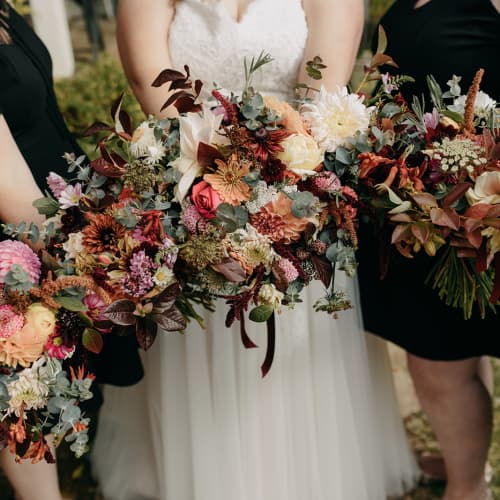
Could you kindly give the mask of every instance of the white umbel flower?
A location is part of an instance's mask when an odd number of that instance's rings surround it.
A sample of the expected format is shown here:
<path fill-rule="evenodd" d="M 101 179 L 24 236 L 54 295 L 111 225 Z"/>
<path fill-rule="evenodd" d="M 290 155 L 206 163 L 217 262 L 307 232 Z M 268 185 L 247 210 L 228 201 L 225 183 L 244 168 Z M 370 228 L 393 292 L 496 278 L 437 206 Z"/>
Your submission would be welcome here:
<path fill-rule="evenodd" d="M 337 147 L 346 144 L 347 140 L 359 133 L 365 132 L 369 126 L 372 107 L 368 108 L 363 104 L 363 97 L 349 93 L 347 87 L 338 87 L 334 93 L 330 93 L 322 86 L 315 99 L 310 103 L 306 103 L 302 108 L 302 116 L 309 122 L 313 136 L 323 151 L 334 152 Z"/>
<path fill-rule="evenodd" d="M 162 159 L 166 152 L 166 150 L 161 141 L 155 137 L 154 129 L 148 121 L 143 121 L 134 132 L 130 146 L 130 153 L 136 158 L 144 158 L 147 163 L 156 164 Z"/>

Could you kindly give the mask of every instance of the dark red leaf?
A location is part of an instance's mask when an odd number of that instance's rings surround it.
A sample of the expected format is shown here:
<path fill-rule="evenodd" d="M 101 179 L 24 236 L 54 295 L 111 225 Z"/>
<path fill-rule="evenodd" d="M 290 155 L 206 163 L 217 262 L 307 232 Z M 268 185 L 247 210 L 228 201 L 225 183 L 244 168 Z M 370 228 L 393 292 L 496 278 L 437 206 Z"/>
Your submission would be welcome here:
<path fill-rule="evenodd" d="M 116 117 L 116 113 L 121 104 L 123 100 L 124 95 L 123 91 L 118 98 L 113 102 L 111 109 L 111 117 L 114 123 Z"/>
<path fill-rule="evenodd" d="M 83 136 L 86 137 L 93 135 L 101 131 L 111 131 L 114 129 L 107 124 L 103 122 L 95 122 L 83 132 Z"/>
<path fill-rule="evenodd" d="M 184 91 L 179 91 L 172 94 L 163 105 L 161 108 L 161 112 L 162 111 L 177 101 L 180 97 L 185 96 L 190 96 L 190 94 Z"/>
<path fill-rule="evenodd" d="M 491 205 L 482 203 L 477 203 L 467 209 L 464 215 L 469 218 L 476 219 L 480 220 L 488 216 L 489 212 L 491 208 Z"/>
<path fill-rule="evenodd" d="M 218 149 L 203 142 L 198 143 L 197 160 L 202 169 L 206 169 L 212 167 L 214 164 L 216 159 L 223 160 L 223 156 L 221 154 Z"/>
<path fill-rule="evenodd" d="M 137 322 L 136 329 L 136 337 L 139 345 L 145 352 L 151 347 L 155 340 L 157 335 L 157 327 L 153 322 L 142 319 Z"/>
<path fill-rule="evenodd" d="M 150 315 L 151 320 L 155 322 L 158 326 L 160 328 L 165 331 L 170 332 L 182 331 L 186 328 L 187 324 L 185 317 L 181 313 L 175 306 L 174 306 L 160 314 L 154 314 Z"/>
<path fill-rule="evenodd" d="M 177 80 L 172 82 L 171 81 L 169 88 L 170 91 L 181 89 L 191 89 L 191 83 L 183 80 Z"/>
<path fill-rule="evenodd" d="M 464 182 L 458 184 L 453 188 L 450 191 L 443 199 L 443 207 L 447 207 L 453 204 L 461 198 L 468 190 L 472 185 L 470 182 Z"/>
<path fill-rule="evenodd" d="M 460 227 L 460 217 L 457 212 L 449 207 L 442 208 L 433 208 L 430 213 L 432 222 L 436 225 L 441 226 L 448 227 L 457 231 Z"/>
<path fill-rule="evenodd" d="M 174 105 L 180 114 L 190 113 L 198 112 L 202 110 L 202 106 L 199 104 L 195 104 L 195 99 L 192 95 L 187 95 L 181 97 L 176 101 Z"/>
<path fill-rule="evenodd" d="M 333 274 L 333 269 L 331 263 L 326 259 L 313 254 L 311 256 L 311 260 L 313 264 L 318 277 L 327 289 L 330 284 Z"/>
<path fill-rule="evenodd" d="M 92 169 L 100 175 L 111 178 L 119 178 L 125 173 L 125 169 L 119 167 L 114 164 L 107 161 L 103 158 L 99 158 L 90 162 Z"/>
<path fill-rule="evenodd" d="M 122 124 L 123 128 L 128 135 L 132 137 L 133 131 L 132 126 L 131 119 L 129 115 L 126 111 L 122 110 L 120 110 L 119 117 L 120 123 Z"/>
<path fill-rule="evenodd" d="M 195 80 L 194 88 L 196 96 L 199 96 L 203 86 L 203 82 L 201 80 L 197 79 L 198 80 Z"/>
<path fill-rule="evenodd" d="M 185 80 L 186 76 L 179 71 L 172 69 L 165 69 L 155 79 L 152 84 L 153 87 L 159 87 L 168 82 L 179 80 Z"/>
<path fill-rule="evenodd" d="M 122 299 L 114 302 L 104 311 L 103 315 L 115 324 L 122 326 L 130 326 L 136 324 L 137 318 L 133 313 L 135 311 L 136 307 L 135 303 L 129 300 Z"/>

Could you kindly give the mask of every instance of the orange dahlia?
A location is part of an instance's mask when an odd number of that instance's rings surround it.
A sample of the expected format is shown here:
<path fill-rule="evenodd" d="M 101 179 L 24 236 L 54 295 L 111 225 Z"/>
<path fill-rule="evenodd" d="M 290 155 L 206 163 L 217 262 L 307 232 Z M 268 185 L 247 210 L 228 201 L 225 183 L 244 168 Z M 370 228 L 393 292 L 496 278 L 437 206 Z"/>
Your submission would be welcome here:
<path fill-rule="evenodd" d="M 87 214 L 90 223 L 82 230 L 83 236 L 82 243 L 88 252 L 92 254 L 106 252 L 117 252 L 119 242 L 126 234 L 126 229 L 114 219 L 111 215 L 105 214 Z"/>

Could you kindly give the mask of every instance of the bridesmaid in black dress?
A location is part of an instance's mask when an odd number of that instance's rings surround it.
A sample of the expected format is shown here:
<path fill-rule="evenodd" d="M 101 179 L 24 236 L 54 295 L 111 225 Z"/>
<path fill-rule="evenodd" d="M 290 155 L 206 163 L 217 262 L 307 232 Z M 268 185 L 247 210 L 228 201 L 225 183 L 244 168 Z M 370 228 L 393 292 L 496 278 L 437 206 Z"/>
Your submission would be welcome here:
<path fill-rule="evenodd" d="M 434 261 L 422 253 L 412 260 L 405 259 L 393 247 L 387 277 L 379 280 L 378 250 L 380 245 L 390 246 L 367 225 L 362 225 L 359 258 L 359 278 L 363 316 L 366 329 L 403 347 L 409 354 L 409 366 L 421 403 L 429 415 L 440 442 L 446 465 L 448 480 L 446 499 L 482 500 L 486 495 L 483 478 L 491 432 L 491 400 L 485 385 L 480 376 L 483 355 L 500 356 L 499 318 L 490 312 L 483 321 L 478 315 L 464 322 L 461 310 L 449 308 L 442 303 L 436 292 L 423 283 Z M 500 68 L 498 64 L 500 49 L 500 7 L 487 0 L 396 0 L 381 22 L 388 36 L 387 53 L 399 64 L 399 69 L 387 70 L 413 76 L 417 82 L 402 89 L 406 96 L 427 94 L 426 75 L 432 74 L 444 90 L 453 74 L 462 76 L 461 89 L 466 92 L 478 67 L 486 70 L 481 89 L 500 102 Z"/>
<path fill-rule="evenodd" d="M 45 46 L 21 17 L 4 0 L 0 0 L 0 222 L 18 223 L 22 221 L 44 222 L 32 206 L 33 200 L 42 196 L 42 191 L 46 189 L 46 177 L 51 170 L 64 176 L 67 171 L 67 164 L 63 157 L 66 152 L 81 154 L 79 147 L 67 128 L 58 107 L 53 87 L 51 58 Z M 131 385 L 142 378 L 142 370 L 135 342 L 131 337 L 117 337 L 107 336 L 104 351 L 92 368 L 99 382 L 120 385 Z M 20 498 L 24 500 L 57 500 L 61 498 L 58 487 L 56 467 L 46 464 L 14 464 L 13 455 L 3 450 L 0 454 L 0 462 Z M 100 397 L 97 393 L 91 402 L 99 404 Z"/>

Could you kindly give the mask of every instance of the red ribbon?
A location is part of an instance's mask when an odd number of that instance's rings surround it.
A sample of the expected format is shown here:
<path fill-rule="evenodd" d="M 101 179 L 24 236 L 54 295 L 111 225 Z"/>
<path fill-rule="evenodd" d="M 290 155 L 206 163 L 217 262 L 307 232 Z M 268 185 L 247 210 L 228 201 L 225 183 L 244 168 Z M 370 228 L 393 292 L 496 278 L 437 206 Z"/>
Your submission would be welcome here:
<path fill-rule="evenodd" d="M 261 366 L 261 372 L 263 378 L 267 375 L 272 365 L 275 351 L 276 335 L 275 317 L 274 312 L 267 321 L 267 346 L 266 355 L 263 363 Z"/>
<path fill-rule="evenodd" d="M 242 342 L 245 348 L 249 349 L 258 347 L 250 338 L 246 332 L 244 315 L 242 313 L 240 320 L 240 334 Z"/>
<path fill-rule="evenodd" d="M 500 297 L 500 254 L 496 252 L 494 259 L 494 265 L 495 273 L 493 290 L 490 299 L 490 303 L 495 304 L 497 303 Z"/>

